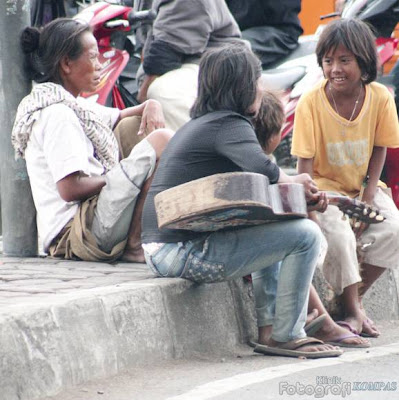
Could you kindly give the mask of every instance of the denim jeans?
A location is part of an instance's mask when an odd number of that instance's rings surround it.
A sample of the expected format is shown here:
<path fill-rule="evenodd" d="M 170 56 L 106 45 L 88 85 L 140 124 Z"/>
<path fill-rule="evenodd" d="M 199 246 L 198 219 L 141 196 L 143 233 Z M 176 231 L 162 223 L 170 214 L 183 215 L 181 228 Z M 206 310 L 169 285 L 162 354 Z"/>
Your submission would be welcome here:
<path fill-rule="evenodd" d="M 277 262 L 256 272 L 252 273 L 252 280 L 255 297 L 255 309 L 257 317 L 257 322 L 259 327 L 273 325 L 274 319 L 276 312 L 276 300 L 278 281 L 281 266 L 281 262 Z"/>
<path fill-rule="evenodd" d="M 157 275 L 165 277 L 180 277 L 199 283 L 219 282 L 233 279 L 257 272 L 254 284 L 259 326 L 263 326 L 270 318 L 266 303 L 275 295 L 267 292 L 270 282 L 266 282 L 269 274 L 262 274 L 262 270 L 269 268 L 281 261 L 278 276 L 277 290 L 275 296 L 275 316 L 273 322 L 272 339 L 282 342 L 307 336 L 304 329 L 307 312 L 310 285 L 320 250 L 322 232 L 315 223 L 307 219 L 290 220 L 228 231 L 221 231 L 205 234 L 200 238 L 190 241 L 166 244 L 150 256 L 146 254 L 147 263 Z"/>

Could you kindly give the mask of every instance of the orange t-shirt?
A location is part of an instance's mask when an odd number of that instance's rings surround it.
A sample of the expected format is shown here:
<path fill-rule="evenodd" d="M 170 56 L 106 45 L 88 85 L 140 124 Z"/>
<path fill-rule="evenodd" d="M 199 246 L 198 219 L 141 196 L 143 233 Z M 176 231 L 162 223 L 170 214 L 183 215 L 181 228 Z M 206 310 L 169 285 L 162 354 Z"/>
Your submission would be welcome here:
<path fill-rule="evenodd" d="M 385 86 L 375 82 L 365 86 L 366 91 L 364 103 L 359 114 L 353 121 L 349 121 L 339 115 L 330 104 L 324 90 L 327 80 L 324 80 L 315 87 L 302 95 L 296 109 L 292 147 L 292 154 L 300 158 L 313 159 L 313 170 L 314 178 L 320 190 L 337 192 L 353 197 L 358 195 L 363 181 L 367 173 L 369 162 L 374 146 L 385 147 L 399 147 L 399 124 L 394 99 Z"/>

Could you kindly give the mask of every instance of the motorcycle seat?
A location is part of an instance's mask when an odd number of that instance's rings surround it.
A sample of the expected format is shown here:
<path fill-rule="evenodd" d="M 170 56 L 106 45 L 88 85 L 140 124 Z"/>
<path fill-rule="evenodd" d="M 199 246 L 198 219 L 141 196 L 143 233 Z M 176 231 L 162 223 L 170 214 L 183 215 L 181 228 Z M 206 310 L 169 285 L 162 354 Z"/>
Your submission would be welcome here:
<path fill-rule="evenodd" d="M 280 68 L 276 69 L 272 69 L 263 71 L 261 78 L 264 84 L 266 89 L 275 90 L 286 90 L 290 88 L 303 77 L 306 73 L 306 67 L 302 66 L 298 66 L 286 69 Z"/>
<path fill-rule="evenodd" d="M 285 64 L 292 65 L 302 65 L 302 60 L 306 59 L 306 57 L 312 54 L 315 54 L 316 45 L 317 45 L 318 36 L 314 35 L 306 35 L 299 37 L 298 43 L 298 47 L 289 54 L 280 59 L 275 63 L 270 65 L 267 69 L 285 68 Z"/>

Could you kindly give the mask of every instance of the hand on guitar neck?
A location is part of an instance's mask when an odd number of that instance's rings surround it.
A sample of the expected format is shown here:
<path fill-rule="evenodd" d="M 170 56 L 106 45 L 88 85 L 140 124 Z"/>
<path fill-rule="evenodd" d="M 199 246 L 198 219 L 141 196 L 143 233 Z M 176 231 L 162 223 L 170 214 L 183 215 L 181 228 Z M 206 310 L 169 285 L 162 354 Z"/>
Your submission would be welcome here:
<path fill-rule="evenodd" d="M 383 222 L 386 218 L 380 214 L 379 210 L 370 206 L 364 202 L 341 195 L 326 194 L 325 192 L 320 192 L 319 198 L 326 198 L 326 199 L 330 205 L 335 205 L 346 215 L 351 219 L 353 228 L 357 230 L 360 226 L 361 223 L 370 224 Z M 312 211 L 314 210 L 323 212 L 317 206 L 321 201 L 308 203 L 308 210 Z"/>
<path fill-rule="evenodd" d="M 329 203 L 328 197 L 326 192 L 318 192 L 316 193 L 315 194 L 315 200 L 307 200 L 307 210 L 309 213 L 315 211 L 321 212 L 322 213 L 326 210 Z"/>

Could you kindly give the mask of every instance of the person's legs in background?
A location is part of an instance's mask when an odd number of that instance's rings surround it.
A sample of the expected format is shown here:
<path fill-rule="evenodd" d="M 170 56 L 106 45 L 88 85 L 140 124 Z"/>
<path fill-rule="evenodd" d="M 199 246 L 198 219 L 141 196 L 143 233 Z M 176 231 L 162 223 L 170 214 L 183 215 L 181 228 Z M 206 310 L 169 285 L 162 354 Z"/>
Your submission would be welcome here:
<path fill-rule="evenodd" d="M 165 119 L 165 127 L 177 131 L 180 127 L 190 120 L 190 110 L 197 96 L 197 90 L 198 72 L 199 66 L 196 64 L 191 64 L 183 64 L 181 68 L 170 71 L 154 80 L 148 88 L 147 99 L 154 99 L 161 103 Z"/>
<path fill-rule="evenodd" d="M 362 298 L 365 293 L 387 268 L 393 268 L 398 267 L 399 237 L 399 212 L 392 200 L 381 188 L 377 188 L 373 204 L 387 219 L 381 224 L 371 224 L 357 241 L 348 220 L 343 220 L 341 211 L 335 206 L 329 206 L 326 212 L 317 216 L 320 222 L 328 243 L 328 250 L 323 269 L 323 274 L 335 292 L 340 298 L 344 314 L 344 321 L 337 322 L 354 333 L 375 337 L 379 335 L 379 331 L 373 322 L 367 316 L 362 304 Z"/>

